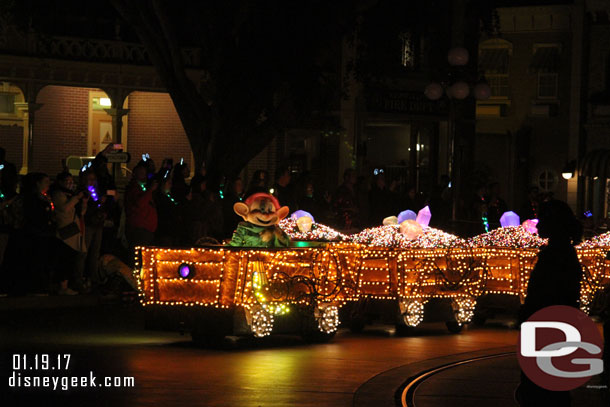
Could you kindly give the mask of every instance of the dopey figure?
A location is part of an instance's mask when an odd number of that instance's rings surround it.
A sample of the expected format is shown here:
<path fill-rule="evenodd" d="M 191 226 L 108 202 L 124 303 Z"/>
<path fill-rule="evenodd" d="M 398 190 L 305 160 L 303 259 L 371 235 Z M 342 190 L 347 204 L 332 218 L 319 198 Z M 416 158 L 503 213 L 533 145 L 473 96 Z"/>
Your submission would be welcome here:
<path fill-rule="evenodd" d="M 289 243 L 289 237 L 279 228 L 278 223 L 287 216 L 290 209 L 286 206 L 281 207 L 278 201 L 274 196 L 267 193 L 255 193 L 249 197 L 243 202 L 238 202 L 234 204 L 234 212 L 245 220 L 239 223 L 233 235 L 229 245 L 233 246 L 248 247 L 286 247 Z"/>

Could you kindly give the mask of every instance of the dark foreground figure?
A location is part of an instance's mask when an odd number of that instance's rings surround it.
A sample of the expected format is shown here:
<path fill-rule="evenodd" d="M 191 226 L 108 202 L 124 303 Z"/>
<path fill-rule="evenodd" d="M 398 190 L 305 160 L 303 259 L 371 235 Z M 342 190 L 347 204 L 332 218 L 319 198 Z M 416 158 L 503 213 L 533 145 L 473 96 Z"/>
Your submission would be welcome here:
<path fill-rule="evenodd" d="M 566 203 L 558 200 L 552 200 L 544 203 L 540 206 L 538 230 L 540 236 L 549 239 L 549 245 L 541 249 L 538 255 L 538 260 L 530 277 L 525 301 L 520 312 L 520 323 L 524 322 L 533 314 L 543 308 L 554 305 L 563 305 L 578 308 L 580 293 L 580 282 L 582 278 L 582 270 L 573 244 L 580 240 L 581 232 L 581 226 Z M 541 406 L 545 405 L 557 407 L 570 406 L 570 393 L 546 390 L 536 385 L 521 372 L 521 383 L 517 391 L 517 399 L 521 406 Z"/>

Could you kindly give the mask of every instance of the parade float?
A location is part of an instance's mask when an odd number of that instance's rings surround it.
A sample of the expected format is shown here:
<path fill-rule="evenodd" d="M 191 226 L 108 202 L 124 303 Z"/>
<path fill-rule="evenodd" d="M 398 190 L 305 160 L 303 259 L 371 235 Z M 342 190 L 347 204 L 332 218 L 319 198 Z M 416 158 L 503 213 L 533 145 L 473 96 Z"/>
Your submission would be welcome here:
<path fill-rule="evenodd" d="M 610 260 L 609 256 L 610 250 L 610 232 L 605 233 L 594 237 L 576 246 L 577 252 L 583 271 L 583 278 L 581 284 L 581 309 L 588 313 L 597 293 L 610 286 Z"/>
<path fill-rule="evenodd" d="M 417 213 L 405 211 L 396 216 L 384 219 L 383 224 L 349 236 L 316 222 L 311 214 L 299 210 L 288 217 L 288 208 L 281 206 L 272 195 L 256 194 L 245 201 L 235 203 L 235 212 L 243 218 L 228 245 L 185 248 L 137 247 L 136 252 L 137 274 L 141 301 L 156 319 L 170 321 L 177 328 L 191 331 L 195 340 L 212 343 L 227 335 L 253 335 L 260 338 L 275 332 L 298 332 L 307 340 L 322 341 L 332 337 L 341 321 L 355 331 L 377 317 L 396 326 L 398 333 L 407 332 L 429 318 L 429 309 L 439 314 L 451 332 L 458 332 L 478 314 L 480 322 L 490 315 L 486 298 L 502 296 L 518 299 L 517 306 L 525 297 L 529 276 L 534 267 L 539 249 L 548 242 L 537 235 L 536 220 L 527 220 L 521 224 L 518 216 L 509 211 L 501 219 L 502 227 L 466 240 L 429 226 L 431 214 L 427 206 Z M 581 292 L 583 308 L 587 308 L 597 290 L 610 282 L 610 261 L 605 259 L 610 246 L 610 233 L 578 245 L 578 254 L 585 270 Z"/>
<path fill-rule="evenodd" d="M 139 279 L 142 302 L 152 313 L 152 317 L 182 323 L 185 330 L 190 330 L 195 341 L 214 342 L 227 335 L 252 334 L 257 337 L 266 336 L 283 324 L 289 326 L 288 331 L 299 331 L 307 340 L 318 341 L 332 337 L 339 323 L 338 311 L 347 299 L 355 297 L 354 287 L 344 275 L 346 268 L 339 263 L 336 251 L 325 247 L 298 247 L 278 225 L 288 215 L 288 207 L 281 207 L 273 195 L 255 194 L 245 201 L 236 203 L 233 210 L 245 220 L 238 225 L 229 246 L 201 247 L 182 249 L 140 247 L 136 248 L 136 267 L 139 271 Z M 301 220 L 299 233 L 312 239 L 318 228 L 304 227 Z"/>
<path fill-rule="evenodd" d="M 394 323 L 398 333 L 407 333 L 422 322 L 429 303 L 438 309 L 438 300 L 443 300 L 440 315 L 431 319 L 445 321 L 450 332 L 459 332 L 465 323 L 470 322 L 474 309 L 476 296 L 480 294 L 480 268 L 472 258 L 470 249 L 465 246 L 465 241 L 456 236 L 428 226 L 431 216 L 429 208 L 425 207 L 416 214 L 411 211 L 403 211 L 396 217 L 385 218 L 384 225 L 367 229 L 349 238 L 353 245 L 351 256 L 357 287 L 357 301 L 350 305 L 350 311 L 346 318 L 351 329 L 358 332 L 366 323 L 378 320 Z"/>

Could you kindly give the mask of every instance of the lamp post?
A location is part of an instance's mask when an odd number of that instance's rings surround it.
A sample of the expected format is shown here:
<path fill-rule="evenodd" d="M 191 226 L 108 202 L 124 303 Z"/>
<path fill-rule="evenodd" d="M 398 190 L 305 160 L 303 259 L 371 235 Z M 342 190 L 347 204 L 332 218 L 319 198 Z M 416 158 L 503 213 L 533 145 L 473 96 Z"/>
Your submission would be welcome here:
<path fill-rule="evenodd" d="M 487 100 L 491 95 L 491 88 L 483 78 L 476 77 L 476 68 L 474 76 L 467 68 L 470 59 L 468 49 L 461 47 L 454 47 L 447 53 L 448 69 L 441 81 L 428 83 L 423 94 L 430 100 L 439 100 L 444 97 L 449 98 L 449 119 L 450 153 L 449 174 L 454 189 L 452 209 L 452 220 L 455 221 L 457 216 L 457 203 L 460 198 L 462 189 L 462 183 L 460 171 L 458 164 L 460 160 L 456 144 L 456 133 L 455 126 L 456 120 L 462 119 L 461 111 L 456 106 L 470 96 L 477 100 Z"/>

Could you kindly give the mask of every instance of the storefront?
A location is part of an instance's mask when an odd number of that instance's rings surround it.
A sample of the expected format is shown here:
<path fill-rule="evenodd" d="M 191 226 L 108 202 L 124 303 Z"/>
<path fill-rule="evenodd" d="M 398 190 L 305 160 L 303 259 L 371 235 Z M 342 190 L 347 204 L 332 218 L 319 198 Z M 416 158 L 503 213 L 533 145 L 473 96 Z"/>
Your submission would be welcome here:
<path fill-rule="evenodd" d="M 358 156 L 361 173 L 373 175 L 376 170 L 384 169 L 388 186 L 395 180 L 402 188 L 415 187 L 417 191 L 428 192 L 436 185 L 440 176 L 449 173 L 451 152 L 448 131 L 449 110 L 446 101 L 431 101 L 425 98 L 422 92 L 406 91 L 374 91 L 369 93 L 366 102 L 366 112 L 361 117 Z"/>

